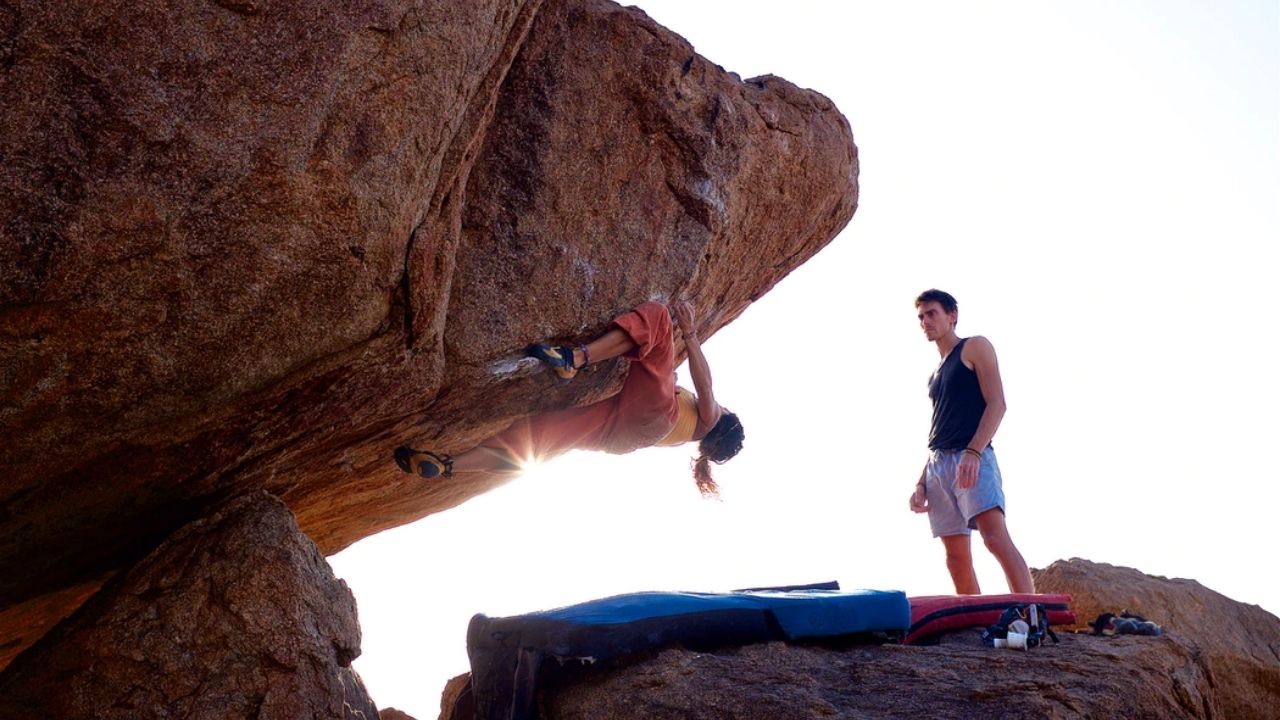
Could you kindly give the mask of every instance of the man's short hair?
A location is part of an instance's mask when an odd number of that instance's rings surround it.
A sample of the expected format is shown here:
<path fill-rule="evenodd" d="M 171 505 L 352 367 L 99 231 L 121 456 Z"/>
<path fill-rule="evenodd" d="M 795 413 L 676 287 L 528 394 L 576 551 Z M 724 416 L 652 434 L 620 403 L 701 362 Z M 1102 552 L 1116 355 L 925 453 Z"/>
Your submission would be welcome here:
<path fill-rule="evenodd" d="M 944 312 L 949 314 L 958 312 L 958 304 L 955 298 L 948 293 L 935 288 L 927 290 L 920 294 L 915 301 L 915 307 L 918 308 L 925 303 L 933 301 L 938 302 L 942 308 Z"/>

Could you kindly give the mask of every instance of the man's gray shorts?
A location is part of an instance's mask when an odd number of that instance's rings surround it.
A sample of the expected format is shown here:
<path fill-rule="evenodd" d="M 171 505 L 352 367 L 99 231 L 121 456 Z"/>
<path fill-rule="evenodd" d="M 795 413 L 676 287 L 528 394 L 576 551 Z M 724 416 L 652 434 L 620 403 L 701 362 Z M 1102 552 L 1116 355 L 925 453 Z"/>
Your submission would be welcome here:
<path fill-rule="evenodd" d="M 931 528 L 934 537 L 957 535 L 967 535 L 977 527 L 974 517 L 993 508 L 999 508 L 1004 512 L 1005 501 L 1003 493 L 1001 476 L 994 452 L 989 446 L 982 454 L 980 468 L 976 484 L 964 490 L 956 487 L 956 472 L 958 464 L 964 454 L 963 450 L 932 450 L 926 470 L 926 490 Z"/>

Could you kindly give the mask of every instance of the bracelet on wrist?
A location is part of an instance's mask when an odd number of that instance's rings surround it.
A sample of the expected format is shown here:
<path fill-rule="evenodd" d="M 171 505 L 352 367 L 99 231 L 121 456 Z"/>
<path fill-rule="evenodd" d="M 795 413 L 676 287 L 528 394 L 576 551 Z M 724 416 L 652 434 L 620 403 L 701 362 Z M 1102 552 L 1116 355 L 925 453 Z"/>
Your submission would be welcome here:
<path fill-rule="evenodd" d="M 982 452 L 971 447 L 966 447 L 963 452 L 973 455 L 976 458 L 981 459 Z"/>

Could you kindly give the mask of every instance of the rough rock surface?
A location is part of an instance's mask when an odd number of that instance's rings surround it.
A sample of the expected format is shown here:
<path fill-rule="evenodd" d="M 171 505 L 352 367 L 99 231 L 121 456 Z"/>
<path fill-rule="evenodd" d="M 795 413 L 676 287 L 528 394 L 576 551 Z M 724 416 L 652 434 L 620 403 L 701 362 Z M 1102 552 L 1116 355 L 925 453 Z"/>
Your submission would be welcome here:
<path fill-rule="evenodd" d="M 1127 609 L 1157 623 L 1193 648 L 1207 669 L 1223 712 L 1227 718 L 1263 718 L 1280 716 L 1280 619 L 1255 605 L 1242 604 L 1189 579 L 1150 576 L 1134 569 L 1075 558 L 1056 562 L 1035 574 L 1038 589 L 1044 592 L 1069 592 L 1073 597 L 1073 607 L 1082 628 L 1105 611 L 1116 613 Z"/>
<path fill-rule="evenodd" d="M 230 502 L 222 511 L 184 527 L 133 568 L 123 573 L 0 673 L 0 717 L 85 718 L 131 720 L 150 718 L 375 718 L 379 715 L 350 663 L 361 651 L 354 598 L 345 584 L 336 578 L 313 542 L 301 533 L 285 505 L 260 492 Z"/>
<path fill-rule="evenodd" d="M 560 720 L 678 720 L 764 720 L 814 718 L 1077 718 L 1154 719 L 1207 717 L 1209 682 L 1187 648 L 1168 638 L 1144 643 L 1129 637 L 1117 643 L 1085 636 L 1067 636 L 1060 644 L 1032 652 L 998 651 L 982 646 L 975 632 L 947 634 L 942 645 L 933 647 L 883 646 L 838 650 L 770 643 L 713 654 L 668 649 L 650 661 L 617 672 L 598 676 L 546 694 L 544 717 Z"/>
<path fill-rule="evenodd" d="M 685 296 L 707 311 L 700 330 L 708 336 L 834 237 L 852 215 L 857 201 L 857 158 L 848 124 L 827 99 L 772 77 L 743 82 L 696 55 L 688 44 L 639 12 L 598 0 L 365 0 L 337 5 L 309 0 L 43 2 L 15 0 L 0 8 L 0 446 L 0 664 L 34 640 L 103 581 L 225 498 L 260 488 L 281 496 L 327 554 L 367 535 L 456 505 L 498 484 L 497 477 L 431 485 L 401 475 L 388 460 L 391 447 L 409 440 L 456 452 L 529 412 L 595 399 L 616 390 L 621 369 L 615 364 L 565 387 L 516 358 L 531 340 L 582 337 L 639 300 Z"/>
<path fill-rule="evenodd" d="M 977 628 L 950 633 L 936 646 L 867 645 L 845 648 L 767 644 L 700 653 L 672 648 L 624 668 L 566 670 L 542 686 L 542 716 L 562 720 L 581 718 L 645 719 L 902 718 L 942 717 L 955 718 L 1275 718 L 1275 681 L 1280 669 L 1280 620 L 1256 607 L 1235 602 L 1192 581 L 1151 577 L 1134 570 L 1072 559 L 1033 572 L 1040 591 L 1071 593 L 1077 617 L 1090 619 L 1105 610 L 1131 609 L 1163 623 L 1166 633 L 1160 638 L 1060 633 L 1061 642 L 1024 652 L 983 647 Z M 445 691 L 445 701 L 458 694 L 456 678 Z"/>

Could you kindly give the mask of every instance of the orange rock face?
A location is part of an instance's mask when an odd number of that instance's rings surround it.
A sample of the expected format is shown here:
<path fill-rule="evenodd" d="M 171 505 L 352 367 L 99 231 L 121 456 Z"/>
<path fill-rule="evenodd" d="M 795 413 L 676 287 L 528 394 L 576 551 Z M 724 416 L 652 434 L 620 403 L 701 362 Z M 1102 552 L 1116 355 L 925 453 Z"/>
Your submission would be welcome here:
<path fill-rule="evenodd" d="M 1082 627 L 1105 612 L 1118 613 L 1126 609 L 1161 625 L 1167 632 L 1190 646 L 1210 677 L 1215 690 L 1214 696 L 1225 718 L 1271 718 L 1280 706 L 1280 619 L 1255 605 L 1241 604 L 1192 580 L 1149 576 L 1135 569 L 1077 559 L 1056 562 L 1035 574 L 1037 588 L 1044 592 L 1071 592 L 1074 608 Z"/>
<path fill-rule="evenodd" d="M 462 449 L 527 413 L 600 398 L 616 389 L 622 367 L 607 367 L 566 387 L 514 360 L 531 340 L 583 337 L 638 300 L 687 297 L 705 311 L 703 335 L 711 334 L 834 237 L 857 206 L 857 158 L 848 124 L 827 99 L 774 78 L 741 81 L 696 55 L 687 43 L 638 12 L 597 0 L 373 0 L 335 5 L 311 0 L 162 3 L 17 0 L 0 11 L 0 435 L 0 664 L 30 643 L 102 582 L 227 497 L 262 488 L 282 497 L 324 553 L 334 552 L 368 534 L 454 506 L 496 485 L 497 477 L 434 485 L 410 481 L 390 463 L 390 448 L 412 439 L 449 452 Z"/>
<path fill-rule="evenodd" d="M 258 492 L 230 503 L 226 508 L 181 529 L 144 560 L 120 576 L 0 674 L 0 716 L 106 720 L 148 718 L 376 718 L 378 713 L 350 662 L 359 654 L 360 636 L 354 599 L 345 584 L 336 578 L 314 544 L 301 532 L 282 502 Z"/>

